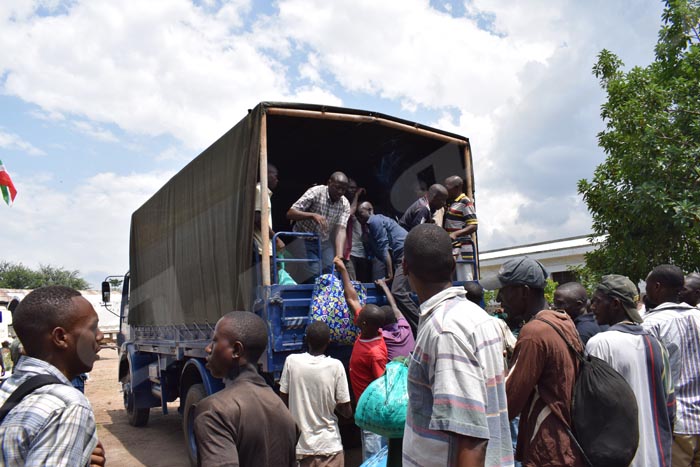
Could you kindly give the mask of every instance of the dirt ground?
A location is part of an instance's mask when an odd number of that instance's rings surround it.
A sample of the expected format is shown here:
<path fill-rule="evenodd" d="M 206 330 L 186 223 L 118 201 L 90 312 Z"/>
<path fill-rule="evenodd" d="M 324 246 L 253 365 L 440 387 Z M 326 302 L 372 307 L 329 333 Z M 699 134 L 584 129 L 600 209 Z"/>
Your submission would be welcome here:
<path fill-rule="evenodd" d="M 86 384 L 86 394 L 92 405 L 97 423 L 98 435 L 104 446 L 108 466 L 129 467 L 185 467 L 189 467 L 181 426 L 181 418 L 177 411 L 178 402 L 169 405 L 169 415 L 163 415 L 160 409 L 152 409 L 148 425 L 144 427 L 132 427 L 128 422 L 122 399 L 121 386 L 117 380 L 119 356 L 115 349 L 102 349 L 99 354 L 101 359 L 97 360 Z"/>
<path fill-rule="evenodd" d="M 86 394 L 92 405 L 97 423 L 98 435 L 104 446 L 106 453 L 107 465 L 111 467 L 189 467 L 181 425 L 181 417 L 177 411 L 179 402 L 169 404 L 169 414 L 164 416 L 159 408 L 151 409 L 149 424 L 144 427 L 134 427 L 129 425 L 124 408 L 120 384 L 117 380 L 119 356 L 115 349 L 102 349 L 86 384 Z M 360 449 L 350 449 L 345 452 L 346 467 L 354 467 L 359 465 L 361 461 Z"/>

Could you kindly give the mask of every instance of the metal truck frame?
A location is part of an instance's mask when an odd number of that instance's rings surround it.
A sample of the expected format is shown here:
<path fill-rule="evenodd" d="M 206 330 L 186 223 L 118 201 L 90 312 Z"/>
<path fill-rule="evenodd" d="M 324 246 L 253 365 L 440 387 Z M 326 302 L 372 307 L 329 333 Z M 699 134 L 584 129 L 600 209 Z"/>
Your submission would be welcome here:
<path fill-rule="evenodd" d="M 256 312 L 268 323 L 269 345 L 258 366 L 272 386 L 278 380 L 287 355 L 304 350 L 304 336 L 313 285 L 279 285 L 276 280 L 281 261 L 266 241 L 262 246 L 262 255 L 253 254 L 252 232 L 253 200 L 256 178 L 266 194 L 268 151 L 272 153 L 286 187 L 275 192 L 276 224 L 284 224 L 283 213 L 312 182 L 323 183 L 334 170 L 343 170 L 368 189 L 379 212 L 396 216 L 417 198 L 414 187 L 442 181 L 446 176 L 460 174 L 465 181 L 465 194 L 474 200 L 474 184 L 469 139 L 383 114 L 358 110 L 314 105 L 264 102 L 257 106 L 231 130 L 191 162 L 132 216 L 129 272 L 124 275 L 121 306 L 119 380 L 122 384 L 124 404 L 131 426 L 146 426 L 151 408 L 158 407 L 167 415 L 168 403 L 180 399 L 179 411 L 183 416 L 183 429 L 191 460 L 196 463 L 196 447 L 192 433 L 194 404 L 224 387 L 220 379 L 213 378 L 205 366 L 206 352 L 217 318 L 229 311 L 247 309 Z M 231 249 L 227 258 L 211 245 L 218 232 L 209 232 L 211 222 L 216 224 L 226 209 L 237 209 L 240 218 L 223 229 L 224 238 L 235 238 L 238 250 Z M 195 207 L 179 209 L 171 206 L 182 185 L 197 190 L 192 196 L 213 200 L 209 203 L 184 199 Z M 225 175 L 235 187 L 228 191 L 226 182 L 213 180 L 219 176 L 216 164 L 227 164 L 232 160 L 239 164 Z M 329 353 L 347 364 L 352 346 L 331 345 Z M 385 299 L 372 283 L 366 283 L 368 303 L 385 304 Z M 261 223 L 263 232 L 268 232 L 270 207 L 267 196 L 262 196 Z M 222 283 L 221 290 L 206 292 L 206 285 L 190 292 L 190 281 Z M 216 266 L 196 277 L 191 268 L 199 262 Z M 200 255 L 185 264 L 180 257 L 201 249 Z M 277 232 L 288 241 L 299 233 Z M 473 263 L 475 280 L 478 276 L 478 258 Z M 150 271 L 155 263 L 163 263 L 161 269 Z M 476 233 L 471 238 L 478 253 Z M 220 274 L 225 265 L 235 269 Z M 323 157 L 330 150 L 336 157 Z M 208 255 L 207 244 L 214 252 Z M 219 293 L 218 301 L 211 298 Z"/>

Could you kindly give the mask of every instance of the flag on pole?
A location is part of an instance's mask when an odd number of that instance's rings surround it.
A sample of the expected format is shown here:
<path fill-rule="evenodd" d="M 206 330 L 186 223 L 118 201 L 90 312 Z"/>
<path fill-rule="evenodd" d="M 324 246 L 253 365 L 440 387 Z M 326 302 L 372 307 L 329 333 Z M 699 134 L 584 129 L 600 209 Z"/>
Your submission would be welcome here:
<path fill-rule="evenodd" d="M 0 191 L 4 200 L 8 205 L 12 204 L 16 196 L 17 192 L 12 181 L 1 160 L 0 161 Z"/>

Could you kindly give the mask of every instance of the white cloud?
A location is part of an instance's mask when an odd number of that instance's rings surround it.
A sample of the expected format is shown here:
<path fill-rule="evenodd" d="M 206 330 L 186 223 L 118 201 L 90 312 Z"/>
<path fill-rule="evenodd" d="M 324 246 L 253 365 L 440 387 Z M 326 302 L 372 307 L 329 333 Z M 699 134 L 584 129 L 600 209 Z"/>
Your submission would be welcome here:
<path fill-rule="evenodd" d="M 128 268 L 128 237 L 131 214 L 174 174 L 170 172 L 158 172 L 120 176 L 105 171 L 83 180 L 69 191 L 58 191 L 52 187 L 50 174 L 29 177 L 24 174 L 12 174 L 17 184 L 22 186 L 21 202 L 16 203 L 3 216 L 3 227 L 0 231 L 0 240 L 3 245 L 3 259 L 23 263 L 34 268 L 42 263 L 80 270 L 82 276 L 98 277 L 110 274 L 123 274 Z"/>
<path fill-rule="evenodd" d="M 600 129 L 599 106 L 604 97 L 589 71 L 602 47 L 616 51 L 628 65 L 646 64 L 652 57 L 662 4 L 656 1 L 608 2 L 480 0 L 465 2 L 467 17 L 458 17 L 448 3 L 436 10 L 428 0 L 343 1 L 303 0 L 278 0 L 274 14 L 255 16 L 254 1 L 237 0 L 220 5 L 212 0 L 197 7 L 187 0 L 149 1 L 79 0 L 67 3 L 56 16 L 37 16 L 32 1 L 0 1 L 0 49 L 11 52 L 0 55 L 0 91 L 39 106 L 43 120 L 93 133 L 97 138 L 128 146 L 132 135 L 173 136 L 177 142 L 154 153 L 156 162 L 185 160 L 220 136 L 260 100 L 287 100 L 384 110 L 388 101 L 409 114 L 435 116 L 431 125 L 470 137 L 474 157 L 481 246 L 490 248 L 588 233 L 591 219 L 576 192 L 575 181 L 589 175 L 602 156 L 594 137 Z M 68 195 L 61 195 L 48 184 L 37 183 L 36 191 L 44 197 L 33 203 L 37 210 L 42 202 L 57 209 L 71 201 L 77 212 L 93 213 L 107 225 L 110 221 L 84 192 L 100 198 L 92 181 L 85 181 Z M 144 197 L 159 188 L 133 174 L 122 181 L 135 184 Z M 99 230 L 96 237 L 124 247 L 124 225 L 116 238 Z M 106 125 L 116 125 L 125 135 L 119 141 Z M 120 179 L 113 174 L 105 182 Z M 125 217 L 132 209 L 121 209 Z M 122 196 L 116 190 L 108 196 Z"/>
<path fill-rule="evenodd" d="M 246 11 L 247 2 L 228 4 L 216 14 L 212 15 L 184 0 L 159 2 L 93 0 L 69 4 L 66 14 L 46 17 L 22 15 L 22 19 L 11 21 L 0 15 L 0 49 L 13 52 L 0 55 L 0 76 L 4 75 L 3 91 L 39 106 L 47 113 L 69 114 L 98 123 L 114 123 L 127 132 L 152 136 L 171 134 L 192 148 L 204 148 L 240 119 L 248 108 L 263 100 L 287 100 L 298 92 L 288 87 L 283 66 L 256 49 L 245 33 L 235 34 L 230 31 L 241 22 L 233 13 Z M 332 98 L 332 93 L 325 89 L 324 94 Z"/>
<path fill-rule="evenodd" d="M 7 132 L 0 129 L 0 148 L 2 148 L 21 151 L 33 156 L 39 156 L 47 154 L 42 150 L 37 148 L 30 143 L 24 140 L 19 136 L 13 133 Z"/>
<path fill-rule="evenodd" d="M 556 48 L 556 42 L 532 41 L 509 41 L 479 29 L 474 22 L 466 18 L 456 18 L 434 9 L 425 0 L 391 0 L 380 2 L 361 0 L 350 2 L 328 2 L 321 0 L 286 0 L 279 3 L 280 13 L 274 27 L 293 40 L 314 50 L 322 67 L 330 72 L 343 87 L 349 90 L 403 101 L 408 109 L 414 104 L 430 108 L 468 106 L 475 113 L 483 114 L 503 104 L 516 95 L 520 85 L 516 73 L 529 61 L 545 62 Z"/>
<path fill-rule="evenodd" d="M 93 124 L 87 121 L 73 121 L 72 124 L 74 128 L 83 133 L 93 138 L 101 141 L 115 143 L 113 142 L 118 142 L 118 138 L 110 131 Z"/>

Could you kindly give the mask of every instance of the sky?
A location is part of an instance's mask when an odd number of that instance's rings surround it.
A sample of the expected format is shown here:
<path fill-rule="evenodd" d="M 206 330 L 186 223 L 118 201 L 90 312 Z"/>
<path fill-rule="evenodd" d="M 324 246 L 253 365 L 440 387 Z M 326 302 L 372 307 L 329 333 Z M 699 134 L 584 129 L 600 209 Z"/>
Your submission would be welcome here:
<path fill-rule="evenodd" d="M 229 0 L 1 0 L 0 17 L 0 156 L 19 193 L 12 208 L 0 203 L 0 260 L 19 262 L 31 267 L 47 264 L 77 271 L 96 287 L 105 276 L 123 274 L 128 268 L 129 216 L 167 180 L 262 101 L 283 101 L 335 105 L 381 112 L 469 137 L 474 161 L 480 247 L 481 251 L 592 233 L 590 215 L 576 189 L 577 179 L 590 178 L 605 156 L 595 137 L 605 127 L 599 112 L 605 96 L 590 69 L 603 48 L 616 52 L 628 68 L 650 64 L 661 20 L 662 2 L 650 0 L 607 1 L 495 0 L 450 1 L 406 0 Z"/>

